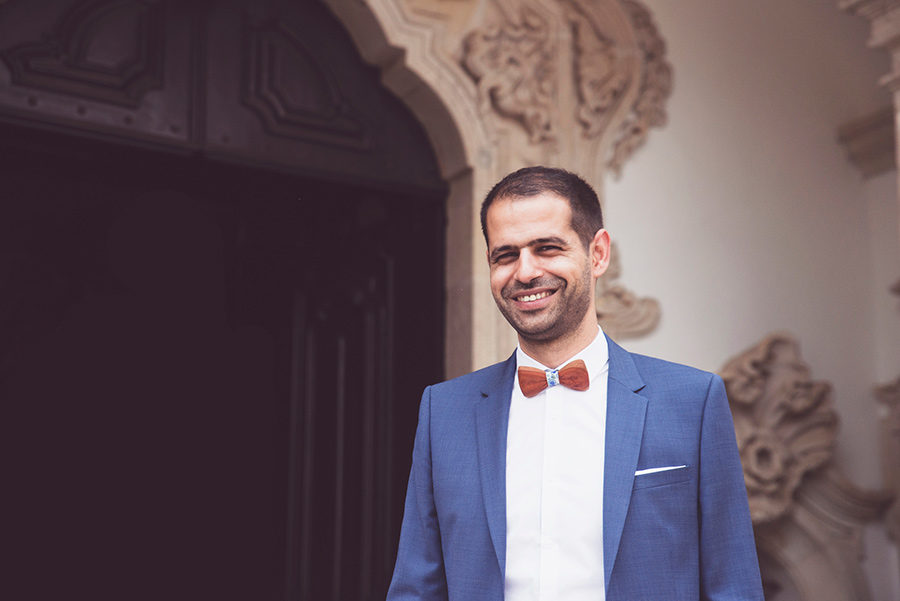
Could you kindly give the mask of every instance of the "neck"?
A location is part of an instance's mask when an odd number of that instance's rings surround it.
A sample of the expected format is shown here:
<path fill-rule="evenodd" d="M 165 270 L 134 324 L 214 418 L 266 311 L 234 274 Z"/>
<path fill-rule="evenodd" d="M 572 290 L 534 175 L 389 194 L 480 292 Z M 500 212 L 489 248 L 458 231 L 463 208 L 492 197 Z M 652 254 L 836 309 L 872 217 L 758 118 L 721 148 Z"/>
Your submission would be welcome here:
<path fill-rule="evenodd" d="M 597 322 L 592 320 L 567 336 L 547 341 L 533 340 L 526 339 L 519 335 L 519 344 L 523 351 L 530 357 L 551 369 L 557 369 L 567 360 L 591 344 L 598 333 Z"/>

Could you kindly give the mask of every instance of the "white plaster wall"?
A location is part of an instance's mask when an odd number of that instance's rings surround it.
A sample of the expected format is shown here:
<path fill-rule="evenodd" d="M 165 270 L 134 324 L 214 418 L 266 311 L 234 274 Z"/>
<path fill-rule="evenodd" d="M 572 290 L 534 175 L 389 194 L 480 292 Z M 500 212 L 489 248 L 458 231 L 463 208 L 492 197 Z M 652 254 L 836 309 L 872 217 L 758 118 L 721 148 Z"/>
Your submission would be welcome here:
<path fill-rule="evenodd" d="M 669 60 L 674 69 L 674 90 L 668 105 L 669 125 L 652 131 L 647 145 L 626 165 L 621 180 L 605 183 L 607 225 L 620 248 L 624 283 L 637 293 L 660 299 L 664 315 L 658 330 L 643 339 L 623 341 L 631 349 L 716 371 L 730 358 L 774 331 L 786 331 L 797 337 L 814 378 L 832 381 L 841 424 L 835 461 L 856 484 L 873 488 L 881 484 L 877 439 L 878 411 L 871 391 L 874 385 L 900 375 L 900 301 L 886 291 L 900 276 L 896 172 L 864 181 L 836 141 L 837 126 L 890 104 L 890 97 L 876 82 L 889 68 L 886 52 L 867 49 L 868 21 L 841 13 L 830 0 L 724 0 L 644 0 L 667 44 Z M 892 567 L 896 560 L 884 536 L 866 536 L 867 566 L 875 600 L 900 598 Z"/>
<path fill-rule="evenodd" d="M 889 287 L 900 281 L 900 242 L 897 194 L 897 173 L 894 171 L 869 180 L 866 184 L 866 200 L 872 271 L 872 286 L 870 297 L 873 307 L 871 326 L 875 331 L 876 354 L 875 372 L 878 383 L 886 383 L 900 376 L 900 297 L 888 292 Z"/>

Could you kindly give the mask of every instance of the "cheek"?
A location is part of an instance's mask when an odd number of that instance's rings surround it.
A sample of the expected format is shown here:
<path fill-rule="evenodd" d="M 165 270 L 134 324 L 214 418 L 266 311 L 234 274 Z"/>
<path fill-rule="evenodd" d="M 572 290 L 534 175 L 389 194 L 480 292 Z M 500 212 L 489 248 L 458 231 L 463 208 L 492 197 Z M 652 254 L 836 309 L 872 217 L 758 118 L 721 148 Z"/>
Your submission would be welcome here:
<path fill-rule="evenodd" d="M 498 296 L 500 292 L 509 280 L 509 270 L 502 267 L 497 268 L 492 268 L 490 275 L 490 287 L 495 296 Z"/>

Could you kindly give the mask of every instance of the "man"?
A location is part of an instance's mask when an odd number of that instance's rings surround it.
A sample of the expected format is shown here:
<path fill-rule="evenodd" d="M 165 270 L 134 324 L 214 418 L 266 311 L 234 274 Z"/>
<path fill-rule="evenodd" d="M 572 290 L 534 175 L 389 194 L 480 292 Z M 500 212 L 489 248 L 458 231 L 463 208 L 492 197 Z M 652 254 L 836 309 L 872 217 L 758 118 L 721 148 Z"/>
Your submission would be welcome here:
<path fill-rule="evenodd" d="M 493 295 L 500 311 L 518 333 L 519 348 L 507 361 L 428 388 L 423 394 L 397 559 L 388 601 L 472 601 L 620 601 L 763 600 L 746 494 L 730 413 L 721 378 L 689 367 L 628 353 L 601 333 L 596 318 L 594 295 L 596 281 L 608 268 L 610 245 L 597 196 L 587 183 L 565 170 L 535 167 L 513 172 L 496 185 L 484 199 L 481 216 Z"/>

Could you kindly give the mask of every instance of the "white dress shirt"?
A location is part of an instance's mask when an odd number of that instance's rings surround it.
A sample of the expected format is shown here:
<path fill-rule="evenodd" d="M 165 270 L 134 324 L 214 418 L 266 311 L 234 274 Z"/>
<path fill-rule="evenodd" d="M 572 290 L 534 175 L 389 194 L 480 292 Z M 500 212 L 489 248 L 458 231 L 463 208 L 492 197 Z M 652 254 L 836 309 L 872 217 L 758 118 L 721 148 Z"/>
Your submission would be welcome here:
<path fill-rule="evenodd" d="M 508 428 L 506 466 L 506 502 L 507 524 L 505 585 L 505 601 L 605 601 L 602 519 L 604 454 L 608 369 L 608 344 L 600 328 L 592 344 L 558 367 L 577 359 L 585 360 L 590 379 L 589 390 L 578 392 L 557 384 L 528 399 L 523 395 L 516 379 L 512 393 Z M 547 369 L 518 348 L 516 352 L 517 364 Z"/>

